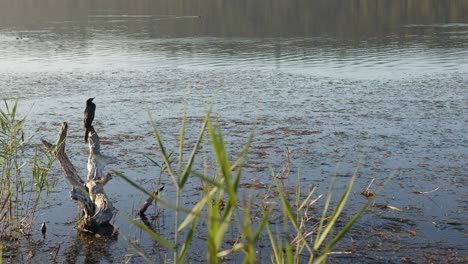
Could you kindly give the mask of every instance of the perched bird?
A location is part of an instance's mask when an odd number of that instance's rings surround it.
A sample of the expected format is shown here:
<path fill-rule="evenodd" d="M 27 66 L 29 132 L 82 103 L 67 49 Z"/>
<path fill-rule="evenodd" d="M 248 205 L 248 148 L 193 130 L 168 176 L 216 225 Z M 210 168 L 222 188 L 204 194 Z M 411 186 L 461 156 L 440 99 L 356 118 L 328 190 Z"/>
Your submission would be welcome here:
<path fill-rule="evenodd" d="M 44 234 L 45 234 L 47 229 L 44 221 L 41 226 L 41 229 L 40 229 L 43 235 Z"/>
<path fill-rule="evenodd" d="M 86 106 L 83 117 L 83 123 L 85 130 L 85 138 L 84 136 L 85 143 L 88 142 L 88 138 L 89 132 L 90 132 L 92 127 L 92 123 L 94 119 L 96 107 L 96 105 L 92 102 L 94 98 L 89 98 L 86 103 Z"/>

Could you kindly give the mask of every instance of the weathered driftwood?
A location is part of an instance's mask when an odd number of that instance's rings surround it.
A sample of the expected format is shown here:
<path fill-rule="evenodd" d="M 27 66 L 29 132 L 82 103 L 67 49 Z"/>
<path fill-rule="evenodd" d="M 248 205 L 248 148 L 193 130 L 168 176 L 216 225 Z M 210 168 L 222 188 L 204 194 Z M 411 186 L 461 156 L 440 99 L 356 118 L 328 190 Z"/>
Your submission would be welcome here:
<path fill-rule="evenodd" d="M 56 143 L 52 144 L 44 140 L 41 140 L 48 150 L 59 162 L 65 174 L 64 176 L 72 186 L 71 195 L 71 199 L 78 201 L 82 205 L 84 214 L 80 227 L 87 231 L 98 232 L 102 228 L 108 229 L 111 220 L 114 214 L 112 204 L 108 199 L 104 191 L 104 186 L 112 177 L 110 173 L 106 175 L 103 174 L 104 167 L 108 164 L 115 162 L 117 158 L 105 156 L 100 153 L 100 144 L 98 135 L 92 126 L 89 132 L 89 156 L 87 166 L 88 172 L 86 181 L 82 180 L 65 152 L 65 143 L 68 125 L 63 121 Z"/>

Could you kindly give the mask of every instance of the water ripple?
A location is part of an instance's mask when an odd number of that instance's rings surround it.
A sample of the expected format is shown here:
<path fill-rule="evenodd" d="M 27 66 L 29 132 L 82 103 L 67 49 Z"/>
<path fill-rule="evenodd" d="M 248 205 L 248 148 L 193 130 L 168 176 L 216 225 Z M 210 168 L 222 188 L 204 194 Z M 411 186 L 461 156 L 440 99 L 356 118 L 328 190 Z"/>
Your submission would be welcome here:
<path fill-rule="evenodd" d="M 263 40 L 247 39 L 203 38 L 159 39 L 137 38 L 120 34 L 118 27 L 110 31 L 91 30 L 89 35 L 59 35 L 50 31 L 30 31 L 21 33 L 24 39 L 16 39 L 17 32 L 6 31 L 0 32 L 0 49 L 4 51 L 0 55 L 1 60 L 0 71 L 15 69 L 19 71 L 26 70 L 86 70 L 109 68 L 110 70 L 123 68 L 144 69 L 150 67 L 241 68 L 281 69 L 286 72 L 299 72 L 311 74 L 336 74 L 337 70 L 342 75 L 363 78 L 389 78 L 408 74 L 417 75 L 421 73 L 463 71 L 468 69 L 468 52 L 465 44 L 458 42 L 452 45 L 432 46 L 438 41 L 433 39 L 420 42 L 420 37 L 411 37 L 403 43 L 395 39 L 383 44 L 374 40 L 368 40 L 352 44 L 340 42 L 336 39 L 323 38 L 305 39 L 267 39 Z M 460 35 L 456 40 L 462 39 L 466 35 Z"/>

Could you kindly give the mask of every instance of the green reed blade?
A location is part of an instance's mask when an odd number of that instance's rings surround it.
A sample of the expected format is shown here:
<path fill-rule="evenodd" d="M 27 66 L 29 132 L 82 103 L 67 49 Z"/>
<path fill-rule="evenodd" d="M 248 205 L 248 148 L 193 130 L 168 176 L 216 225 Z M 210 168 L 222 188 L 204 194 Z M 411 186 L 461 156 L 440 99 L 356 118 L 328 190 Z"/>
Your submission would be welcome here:
<path fill-rule="evenodd" d="M 315 242 L 314 249 L 317 250 L 324 241 L 334 226 L 336 221 L 341 213 L 348 199 L 348 197 L 350 193 L 354 182 L 357 175 L 363 159 L 364 157 L 364 153 L 362 153 L 360 157 L 354 173 L 349 182 L 341 198 L 335 208 L 330 217 L 330 219 L 327 223 L 323 231 L 320 235 L 321 236 L 317 235 L 317 238 Z"/>
<path fill-rule="evenodd" d="M 185 228 L 188 224 L 197 217 L 201 215 L 201 211 L 205 205 L 211 198 L 213 194 L 217 191 L 217 188 L 213 188 L 210 192 L 201 199 L 193 208 L 182 223 L 179 226 L 177 231 L 179 232 Z"/>
<path fill-rule="evenodd" d="M 192 213 L 192 210 L 185 208 L 181 207 L 177 208 L 177 206 L 162 199 L 150 192 L 145 189 L 130 179 L 122 173 L 114 170 L 111 171 L 117 176 L 121 178 L 126 182 L 138 190 L 151 197 L 158 202 L 167 207 L 174 210 L 180 210 L 181 212 L 188 213 L 188 214 Z"/>
<path fill-rule="evenodd" d="M 152 162 L 155 166 L 161 168 L 162 170 L 162 166 L 157 162 L 153 159 L 145 154 L 142 155 Z"/>
<path fill-rule="evenodd" d="M 122 217 L 136 226 L 140 229 L 144 231 L 154 239 L 166 248 L 173 252 L 175 251 L 174 247 L 168 241 L 158 234 L 152 230 L 147 226 L 141 223 L 126 215 L 125 214 L 119 213 Z"/>
<path fill-rule="evenodd" d="M 309 205 L 311 204 L 307 205 L 313 194 L 314 194 L 317 187 L 315 184 L 309 192 L 308 195 L 300 205 L 298 209 L 299 211 L 303 209 L 306 206 L 311 206 Z M 313 200 L 316 201 L 318 200 Z"/>
<path fill-rule="evenodd" d="M 162 138 L 162 137 L 153 118 L 153 117 L 149 111 L 148 111 L 150 122 L 153 128 L 153 132 L 156 139 L 160 148 L 160 151 L 162 155 L 162 157 L 167 167 L 168 172 L 174 183 L 175 184 L 179 187 L 177 179 L 171 167 L 171 163 L 168 155 L 166 152 Z"/>
<path fill-rule="evenodd" d="M 198 217 L 195 217 L 191 227 L 183 244 L 181 252 L 178 258 L 177 263 L 180 264 L 185 263 L 185 257 L 188 251 L 188 249 L 193 239 L 193 236 L 195 232 L 196 228 L 198 224 Z"/>
<path fill-rule="evenodd" d="M 284 190 L 283 190 L 278 182 L 277 181 L 277 186 L 280 197 L 285 215 L 285 217 L 289 218 L 289 220 L 295 229 L 299 238 L 301 243 L 304 243 L 305 246 L 312 255 L 313 252 L 308 243 L 303 235 L 295 217 L 293 213 L 290 205 L 286 198 Z"/>
<path fill-rule="evenodd" d="M 194 146 L 184 171 L 181 178 L 180 182 L 180 186 L 183 186 L 188 178 L 190 174 L 191 168 L 196 155 L 198 149 L 202 141 L 203 136 L 205 132 L 208 120 L 208 118 L 210 114 L 211 113 L 207 112 L 206 115 L 205 121 L 204 121 L 196 142 Z"/>
<path fill-rule="evenodd" d="M 335 171 L 332 178 L 325 202 L 324 207 L 322 210 L 322 214 L 320 218 L 319 225 L 316 236 L 317 238 L 323 236 L 322 235 L 323 229 L 323 227 L 327 218 L 328 209 L 330 205 L 333 194 L 334 185 L 335 185 L 337 177 L 337 172 L 338 164 L 335 169 Z M 314 245 L 313 249 L 317 251 L 321 243 L 318 243 L 317 239 L 316 239 L 314 243 Z"/>
<path fill-rule="evenodd" d="M 180 175 L 182 166 L 183 154 L 183 150 L 185 135 L 186 114 L 186 106 L 184 106 L 183 117 L 182 115 L 181 126 L 179 136 L 179 146 L 178 165 L 177 167 L 178 171 L 178 175 Z"/>

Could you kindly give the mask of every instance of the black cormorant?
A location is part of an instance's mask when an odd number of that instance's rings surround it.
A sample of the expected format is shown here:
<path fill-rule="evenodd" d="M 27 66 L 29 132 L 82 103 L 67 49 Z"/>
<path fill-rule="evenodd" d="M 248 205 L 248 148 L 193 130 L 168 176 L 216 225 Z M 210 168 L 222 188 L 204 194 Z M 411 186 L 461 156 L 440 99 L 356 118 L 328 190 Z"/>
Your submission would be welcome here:
<path fill-rule="evenodd" d="M 85 136 L 84 138 L 85 142 L 88 142 L 88 137 L 90 130 L 91 132 L 92 124 L 93 120 L 94 120 L 96 105 L 92 102 L 94 98 L 89 98 L 86 103 L 86 106 L 83 117 L 83 123 L 85 130 Z"/>

